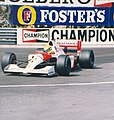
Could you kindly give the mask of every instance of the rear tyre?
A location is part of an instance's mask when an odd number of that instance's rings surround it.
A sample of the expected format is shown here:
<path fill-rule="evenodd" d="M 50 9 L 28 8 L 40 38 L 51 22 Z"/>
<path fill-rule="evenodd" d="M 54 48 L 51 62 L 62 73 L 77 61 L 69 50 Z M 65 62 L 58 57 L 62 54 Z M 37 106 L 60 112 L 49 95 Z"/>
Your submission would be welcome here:
<path fill-rule="evenodd" d="M 56 69 L 56 73 L 57 71 L 58 75 L 63 76 L 68 76 L 70 74 L 71 68 L 71 61 L 69 56 L 64 55 L 60 55 L 57 60 Z"/>
<path fill-rule="evenodd" d="M 16 64 L 16 55 L 14 53 L 6 52 L 6 53 L 2 55 L 1 60 L 1 67 L 3 72 L 5 73 L 4 70 L 7 65 L 12 64 Z"/>
<path fill-rule="evenodd" d="M 93 68 L 94 64 L 94 54 L 93 50 L 82 50 L 79 56 L 79 61 L 78 61 L 81 68 Z"/>

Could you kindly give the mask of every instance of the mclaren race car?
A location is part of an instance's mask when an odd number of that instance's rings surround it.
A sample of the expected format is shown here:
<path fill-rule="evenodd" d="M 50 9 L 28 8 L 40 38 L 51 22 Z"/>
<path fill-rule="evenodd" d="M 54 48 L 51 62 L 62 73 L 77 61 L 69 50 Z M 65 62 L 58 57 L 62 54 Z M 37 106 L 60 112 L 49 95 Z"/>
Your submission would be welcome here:
<path fill-rule="evenodd" d="M 55 40 L 50 40 L 44 48 L 43 51 L 36 50 L 34 54 L 29 54 L 28 56 L 27 65 L 24 67 L 20 67 L 20 64 L 19 64 L 15 54 L 14 53 L 6 52 L 6 53 L 2 55 L 1 62 L 1 67 L 4 73 L 15 73 L 32 74 L 38 74 L 51 76 L 55 74 L 57 74 L 61 76 L 67 76 L 70 74 L 71 70 L 75 68 L 78 63 L 81 68 L 93 68 L 94 64 L 94 54 L 93 50 L 81 50 L 81 42 L 79 39 L 78 41 L 74 40 L 70 42 L 70 40 L 59 40 L 53 41 Z M 67 49 L 69 47 L 73 47 L 76 49 L 76 53 L 74 54 L 68 54 Z M 24 60 L 23 63 L 25 63 Z"/>

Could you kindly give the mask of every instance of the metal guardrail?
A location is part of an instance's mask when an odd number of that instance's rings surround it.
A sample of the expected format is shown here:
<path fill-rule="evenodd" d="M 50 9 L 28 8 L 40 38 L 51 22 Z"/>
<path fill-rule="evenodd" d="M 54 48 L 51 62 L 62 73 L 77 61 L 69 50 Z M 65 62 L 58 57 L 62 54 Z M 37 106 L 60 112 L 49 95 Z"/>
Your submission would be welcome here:
<path fill-rule="evenodd" d="M 13 45 L 17 44 L 17 29 L 11 28 L 0 28 L 0 45 L 12 45 L 15 44 Z"/>

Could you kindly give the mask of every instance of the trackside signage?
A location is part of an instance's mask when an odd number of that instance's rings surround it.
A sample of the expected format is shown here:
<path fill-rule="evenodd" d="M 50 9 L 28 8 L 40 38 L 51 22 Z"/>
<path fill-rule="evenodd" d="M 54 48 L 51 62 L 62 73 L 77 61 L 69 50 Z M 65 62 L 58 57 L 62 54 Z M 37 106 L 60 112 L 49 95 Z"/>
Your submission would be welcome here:
<path fill-rule="evenodd" d="M 74 41 L 75 40 L 81 40 L 82 42 L 83 47 L 114 47 L 114 28 L 92 28 L 86 29 L 88 28 L 82 29 L 66 29 L 58 28 L 55 28 L 51 29 L 38 29 L 34 32 L 33 33 L 33 29 L 18 29 L 17 32 L 18 30 L 17 44 L 22 44 L 20 45 L 26 44 L 24 45 L 28 44 L 32 46 L 33 45 L 38 45 L 38 44 L 40 45 L 45 43 L 49 41 L 48 40 L 52 39 L 60 41 L 62 40 L 66 40 L 70 42 Z M 39 40 L 35 41 L 32 39 L 39 39 Z M 36 37 L 39 36 L 40 35 L 40 39 L 39 37 L 38 38 Z M 36 33 L 36 31 L 38 31 L 37 35 Z M 46 32 L 47 31 L 49 32 Z M 42 35 L 42 38 L 41 37 Z M 41 40 L 42 39 L 42 42 Z"/>
<path fill-rule="evenodd" d="M 88 25 L 90 26 L 94 25 L 95 26 L 108 26 L 110 23 L 109 19 L 110 13 L 110 9 L 108 8 L 100 7 L 102 8 L 96 7 L 97 8 L 93 7 L 69 7 L 71 8 L 67 7 L 47 7 L 25 6 L 13 6 L 12 9 L 12 24 L 15 24 L 20 25 L 18 24 L 25 25 L 33 24 L 36 25 L 53 25 L 51 26 L 60 25 L 67 25 L 84 26 Z"/>
<path fill-rule="evenodd" d="M 60 39 L 71 40 L 82 40 L 83 44 L 83 46 L 88 47 L 86 46 L 90 47 L 94 47 L 107 46 L 114 46 L 114 28 L 108 29 L 102 28 L 98 29 L 95 28 L 91 29 L 51 29 L 50 31 L 50 35 L 51 39 L 57 39 L 62 40 Z"/>
<path fill-rule="evenodd" d="M 57 6 L 55 7 L 59 6 L 58 7 L 62 6 L 66 7 L 70 6 L 69 7 L 73 6 L 71 7 L 81 7 L 79 6 L 83 7 L 86 6 L 84 7 L 90 6 L 88 7 L 93 7 L 94 5 L 94 0 L 8 0 L 8 4 L 15 5 L 15 4 L 22 5 L 28 5 L 43 6 Z"/>
<path fill-rule="evenodd" d="M 111 26 L 114 26 L 114 7 L 112 7 L 110 11 L 111 11 L 110 16 Z"/>
<path fill-rule="evenodd" d="M 17 43 L 18 44 L 32 44 L 30 43 L 34 44 L 35 42 L 35 44 L 39 43 L 37 44 L 44 43 L 45 43 L 49 41 L 49 29 L 18 29 L 17 36 L 17 40 L 18 38 Z"/>
<path fill-rule="evenodd" d="M 114 0 L 95 0 L 96 5 L 101 5 L 105 4 L 110 5 L 108 4 L 114 2 Z"/>

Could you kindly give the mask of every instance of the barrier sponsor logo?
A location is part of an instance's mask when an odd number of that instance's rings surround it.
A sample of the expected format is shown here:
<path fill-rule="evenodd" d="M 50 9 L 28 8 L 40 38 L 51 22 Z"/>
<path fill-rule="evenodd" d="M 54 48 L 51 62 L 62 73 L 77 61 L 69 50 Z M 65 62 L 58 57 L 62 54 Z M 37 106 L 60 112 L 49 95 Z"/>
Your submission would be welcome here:
<path fill-rule="evenodd" d="M 61 9 L 58 7 L 39 7 L 23 6 L 19 7 L 15 6 L 13 6 L 13 8 L 12 12 L 13 24 L 20 24 L 25 25 L 29 24 L 42 25 L 73 25 L 78 26 L 95 25 L 101 25 L 108 26 L 109 24 L 109 8 L 96 8 L 74 7 L 71 8 L 67 7 L 61 7 Z M 16 12 L 18 13 L 14 12 L 13 11 L 18 11 Z M 17 18 L 14 17 L 18 16 L 17 17 Z M 19 14 L 17 15 L 15 14 Z"/>
<path fill-rule="evenodd" d="M 42 42 L 47 42 L 49 39 L 49 30 L 47 29 L 22 29 L 22 42 L 25 43 L 36 43 L 39 42 L 37 43 Z"/>
<path fill-rule="evenodd" d="M 57 6 L 55 7 L 59 6 L 58 7 L 62 6 L 66 7 L 70 6 L 69 7 L 73 6 L 74 7 L 83 7 L 81 6 L 85 7 L 83 6 L 87 7 L 90 6 L 88 7 L 93 7 L 94 5 L 94 0 L 8 0 L 8 4 L 13 4 L 14 6 L 15 3 L 19 5 L 28 5 L 43 6 Z"/>
<path fill-rule="evenodd" d="M 82 42 L 83 47 L 103 47 L 108 46 L 106 47 L 113 46 L 114 46 L 114 28 L 95 28 L 75 29 L 54 28 L 48 29 L 43 29 L 39 28 L 35 29 L 23 29 L 19 28 L 17 32 L 17 44 L 20 45 L 24 44 L 25 45 L 45 45 L 42 43 L 47 43 L 50 39 L 59 40 L 60 43 L 64 41 L 62 40 L 66 40 L 65 44 L 66 43 L 71 43 L 71 41 L 77 40 L 81 40 Z M 74 44 L 75 43 L 71 44 L 74 45 Z"/>
<path fill-rule="evenodd" d="M 62 40 L 60 39 L 71 40 L 82 40 L 83 44 L 86 45 L 90 45 L 94 46 L 97 45 L 95 46 L 100 45 L 105 45 L 112 44 L 113 46 L 114 42 L 114 30 L 113 28 L 111 29 L 51 29 L 50 34 L 51 39 L 57 39 Z"/>
<path fill-rule="evenodd" d="M 64 23 L 68 21 L 68 23 L 76 23 L 74 22 L 79 23 L 93 23 L 97 22 L 101 23 L 105 21 L 105 10 L 100 10 L 97 9 L 93 10 L 76 10 L 78 11 L 74 10 L 63 10 L 59 11 L 55 10 L 48 11 L 50 10 L 40 10 L 41 14 L 41 18 L 40 22 L 46 23 L 48 20 L 53 23 L 59 22 L 60 23 Z M 77 16 L 77 19 L 74 18 Z M 95 17 L 97 18 L 95 21 Z"/>
<path fill-rule="evenodd" d="M 24 24 L 34 24 L 36 20 L 36 12 L 34 8 L 30 6 L 22 6 L 18 9 L 17 14 L 17 18 L 19 22 L 19 23 L 23 25 Z"/>

